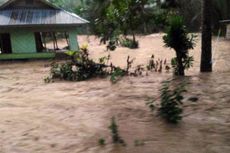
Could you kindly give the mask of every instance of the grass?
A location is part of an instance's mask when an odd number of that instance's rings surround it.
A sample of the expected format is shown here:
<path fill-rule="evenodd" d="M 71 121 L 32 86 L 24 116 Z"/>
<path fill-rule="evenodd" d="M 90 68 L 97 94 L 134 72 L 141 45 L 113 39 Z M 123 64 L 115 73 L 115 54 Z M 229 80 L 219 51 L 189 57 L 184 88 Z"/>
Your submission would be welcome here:
<path fill-rule="evenodd" d="M 11 54 L 0 54 L 0 60 L 17 60 L 32 59 L 50 59 L 55 57 L 55 53 L 15 53 Z"/>

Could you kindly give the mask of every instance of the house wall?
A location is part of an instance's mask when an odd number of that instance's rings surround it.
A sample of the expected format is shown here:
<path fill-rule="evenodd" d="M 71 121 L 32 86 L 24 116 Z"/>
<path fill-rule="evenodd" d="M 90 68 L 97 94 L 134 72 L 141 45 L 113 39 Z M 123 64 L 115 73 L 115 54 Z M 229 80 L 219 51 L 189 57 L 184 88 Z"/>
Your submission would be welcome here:
<path fill-rule="evenodd" d="M 16 31 L 14 31 L 10 32 L 11 42 L 12 48 L 12 52 L 15 53 L 36 53 L 36 47 L 34 33 L 30 31 L 20 30 Z"/>
<path fill-rule="evenodd" d="M 226 38 L 229 39 L 230 39 L 230 24 L 228 24 L 227 27 Z"/>
<path fill-rule="evenodd" d="M 68 32 L 69 34 L 70 51 L 71 50 L 79 50 L 79 47 L 77 39 L 77 28 L 75 27 L 67 27 L 63 28 L 63 27 L 58 28 L 52 27 L 41 28 L 41 27 L 34 28 L 30 27 L 32 28 L 21 28 L 3 29 L 0 32 L 1 33 L 10 33 L 11 44 L 12 48 L 12 53 L 36 53 L 37 51 L 36 47 L 35 38 L 34 32 L 49 32 L 51 28 L 53 30 L 51 31 L 62 32 Z M 69 30 L 66 30 L 67 29 Z"/>
<path fill-rule="evenodd" d="M 70 50 L 76 51 L 79 50 L 79 45 L 77 39 L 77 30 L 75 29 L 73 29 L 67 32 L 69 32 L 69 38 L 70 46 Z"/>

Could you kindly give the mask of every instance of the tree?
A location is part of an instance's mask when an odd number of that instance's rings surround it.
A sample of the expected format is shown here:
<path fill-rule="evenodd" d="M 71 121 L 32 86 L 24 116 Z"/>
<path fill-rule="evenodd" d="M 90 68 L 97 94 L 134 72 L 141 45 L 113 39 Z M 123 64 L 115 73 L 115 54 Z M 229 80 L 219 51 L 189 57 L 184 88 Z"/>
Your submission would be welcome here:
<path fill-rule="evenodd" d="M 96 34 L 100 36 L 105 37 L 106 42 L 108 40 L 115 35 L 124 34 L 122 35 L 132 34 L 133 38 L 133 41 L 135 41 L 135 33 L 139 27 L 143 24 L 144 20 L 145 12 L 145 5 L 149 4 L 148 3 L 148 0 L 119 0 L 121 1 L 113 0 L 109 1 L 105 0 L 95 0 L 91 5 L 90 9 L 92 13 L 91 12 L 91 17 L 93 20 L 93 29 Z"/>
<path fill-rule="evenodd" d="M 212 72 L 212 31 L 211 27 L 212 9 L 212 1 L 208 0 L 203 0 L 202 7 L 202 47 L 201 60 L 200 71 L 203 72 Z"/>
<path fill-rule="evenodd" d="M 166 47 L 168 47 L 174 49 L 176 53 L 176 59 L 175 57 L 172 61 L 172 65 L 174 66 L 175 75 L 185 76 L 184 75 L 184 70 L 190 68 L 192 64 L 193 58 L 188 56 L 188 50 L 193 48 L 195 44 L 194 41 L 194 35 L 189 36 L 189 35 L 184 24 L 183 19 L 181 16 L 175 15 L 177 16 L 172 16 L 169 20 L 169 26 L 167 29 L 166 34 L 163 38 Z"/>

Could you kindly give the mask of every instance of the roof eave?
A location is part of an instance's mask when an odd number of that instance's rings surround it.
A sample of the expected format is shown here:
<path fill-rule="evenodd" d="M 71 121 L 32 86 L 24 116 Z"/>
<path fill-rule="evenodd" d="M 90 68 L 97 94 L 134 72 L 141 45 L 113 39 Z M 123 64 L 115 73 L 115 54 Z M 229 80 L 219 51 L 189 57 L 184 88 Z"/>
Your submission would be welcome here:
<path fill-rule="evenodd" d="M 30 24 L 22 25 L 24 24 L 10 25 L 0 25 L 0 28 L 18 28 L 22 27 L 26 28 L 41 27 L 45 28 L 48 27 L 52 27 L 50 26 L 55 27 L 78 27 L 84 25 L 86 25 L 86 23 L 70 24 L 66 24 L 62 23 L 64 24 Z"/>

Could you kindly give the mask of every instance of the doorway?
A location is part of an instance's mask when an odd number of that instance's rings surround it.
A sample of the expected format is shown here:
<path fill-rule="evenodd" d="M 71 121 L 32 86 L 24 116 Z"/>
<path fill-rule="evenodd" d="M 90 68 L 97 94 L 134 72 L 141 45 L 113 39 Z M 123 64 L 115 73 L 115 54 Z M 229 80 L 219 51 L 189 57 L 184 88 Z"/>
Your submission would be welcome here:
<path fill-rule="evenodd" d="M 69 40 L 69 36 L 68 32 L 34 32 L 36 47 L 37 52 L 61 52 L 69 50 L 69 44 L 70 44 Z"/>
<path fill-rule="evenodd" d="M 41 52 L 45 49 L 44 48 L 42 40 L 42 34 L 39 32 L 35 32 L 34 34 L 35 38 L 36 48 L 37 52 Z"/>
<path fill-rule="evenodd" d="M 4 33 L 0 34 L 0 50 L 1 48 L 0 53 L 3 54 L 8 54 L 12 53 L 12 48 L 11 44 L 10 35 L 9 33 Z"/>

